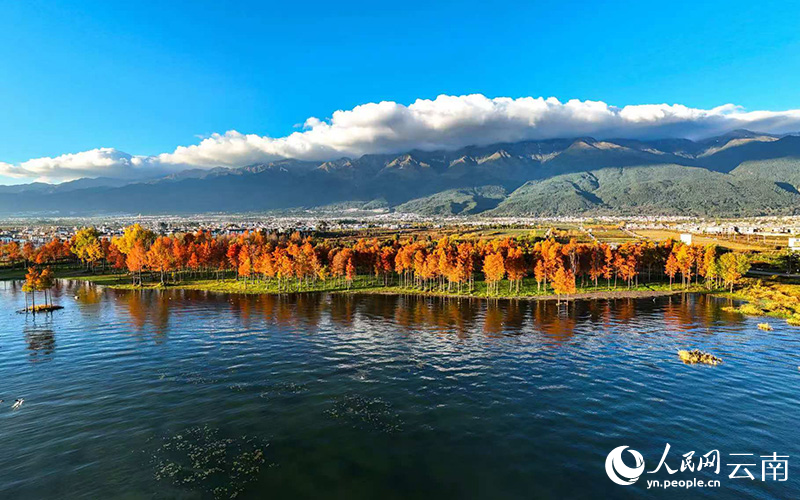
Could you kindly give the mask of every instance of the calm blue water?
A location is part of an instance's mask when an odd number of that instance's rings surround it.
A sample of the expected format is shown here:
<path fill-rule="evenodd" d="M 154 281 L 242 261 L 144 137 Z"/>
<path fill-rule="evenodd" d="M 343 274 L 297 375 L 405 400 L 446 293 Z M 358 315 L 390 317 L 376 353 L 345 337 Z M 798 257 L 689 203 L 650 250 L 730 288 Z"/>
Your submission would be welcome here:
<path fill-rule="evenodd" d="M 66 309 L 34 318 L 13 313 L 24 306 L 24 295 L 13 283 L 0 283 L 0 399 L 0 498 L 214 498 L 456 498 L 798 498 L 800 466 L 800 330 L 773 319 L 774 332 L 758 331 L 757 320 L 722 311 L 723 301 L 697 296 L 636 300 L 588 301 L 561 307 L 549 302 L 496 302 L 373 296 L 228 296 L 178 291 L 123 292 L 61 282 L 54 299 Z M 672 445 L 666 464 L 677 469 L 682 453 L 721 450 L 721 473 L 644 474 L 634 486 L 617 486 L 605 475 L 605 457 L 615 447 L 627 445 L 643 454 L 648 471 L 656 467 L 667 442 Z M 693 479 L 720 479 L 720 488 L 647 491 L 646 479 Z M 790 455 L 787 482 L 761 482 L 761 454 Z M 682 365 L 675 354 L 678 349 L 697 347 L 722 357 L 726 362 L 716 367 Z M 754 453 L 758 465 L 750 468 L 756 479 L 729 479 L 730 453 Z M 26 400 L 19 410 L 11 410 L 10 403 L 20 396 Z"/>

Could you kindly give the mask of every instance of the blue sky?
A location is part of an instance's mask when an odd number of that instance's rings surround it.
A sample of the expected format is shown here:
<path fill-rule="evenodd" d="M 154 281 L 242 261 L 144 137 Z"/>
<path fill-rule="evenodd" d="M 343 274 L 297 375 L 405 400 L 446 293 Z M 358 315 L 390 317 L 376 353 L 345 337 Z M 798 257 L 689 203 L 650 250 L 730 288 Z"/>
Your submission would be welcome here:
<path fill-rule="evenodd" d="M 199 142 L 198 136 L 235 129 L 243 133 L 283 137 L 311 116 L 327 119 L 335 111 L 385 99 L 408 105 L 418 98 L 479 93 L 489 97 L 553 96 L 559 99 L 601 100 L 612 105 L 667 103 L 707 109 L 730 102 L 749 109 L 783 110 L 800 108 L 799 2 L 664 2 L 657 6 L 652 2 L 396 2 L 381 6 L 382 2 L 108 2 L 6 1 L 0 7 L 0 161 L 12 164 L 35 158 L 109 147 L 137 155 L 154 155 Z"/>

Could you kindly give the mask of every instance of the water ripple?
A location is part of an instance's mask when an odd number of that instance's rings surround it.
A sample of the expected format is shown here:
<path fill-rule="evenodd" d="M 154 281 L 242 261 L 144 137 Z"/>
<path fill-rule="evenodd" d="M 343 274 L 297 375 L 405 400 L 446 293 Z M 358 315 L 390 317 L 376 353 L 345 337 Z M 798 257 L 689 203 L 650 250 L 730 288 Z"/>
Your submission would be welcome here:
<path fill-rule="evenodd" d="M 0 498 L 129 497 L 158 498 L 220 496 L 334 497 L 567 498 L 621 495 L 606 478 L 602 463 L 609 450 L 625 443 L 656 462 L 668 441 L 677 450 L 798 454 L 796 412 L 800 397 L 800 330 L 773 321 L 774 332 L 759 332 L 756 320 L 725 312 L 713 298 L 690 296 L 657 299 L 578 302 L 565 307 L 546 302 L 507 302 L 383 296 L 228 296 L 186 291 L 122 292 L 63 282 L 53 297 L 66 308 L 54 315 L 0 315 L 0 440 Z M 785 483 L 724 485 L 728 493 L 759 498 L 800 496 L 796 479 Z M 725 359 L 718 367 L 684 365 L 677 358 L 677 349 L 707 350 Z M 19 290 L 0 290 L 1 310 L 14 311 L 24 299 Z M 10 403 L 18 396 L 27 400 L 21 409 L 11 412 Z M 646 490 L 637 486 L 624 491 L 640 497 Z"/>

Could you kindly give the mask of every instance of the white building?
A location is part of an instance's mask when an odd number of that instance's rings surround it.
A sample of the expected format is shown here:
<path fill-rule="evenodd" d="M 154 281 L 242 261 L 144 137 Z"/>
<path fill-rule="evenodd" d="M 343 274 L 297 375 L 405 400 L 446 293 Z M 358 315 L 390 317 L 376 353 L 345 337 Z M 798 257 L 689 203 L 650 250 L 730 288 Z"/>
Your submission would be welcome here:
<path fill-rule="evenodd" d="M 789 237 L 788 242 L 789 249 L 797 251 L 800 251 L 800 238 L 790 238 Z"/>
<path fill-rule="evenodd" d="M 682 233 L 680 236 L 680 241 L 685 244 L 687 245 L 691 245 L 692 243 L 692 234 L 688 233 Z"/>

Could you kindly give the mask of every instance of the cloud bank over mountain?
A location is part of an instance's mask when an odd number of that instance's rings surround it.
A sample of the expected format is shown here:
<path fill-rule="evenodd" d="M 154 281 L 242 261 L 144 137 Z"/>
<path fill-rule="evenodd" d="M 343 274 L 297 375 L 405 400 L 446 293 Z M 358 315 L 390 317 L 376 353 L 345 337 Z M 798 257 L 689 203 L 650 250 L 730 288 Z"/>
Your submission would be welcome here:
<path fill-rule="evenodd" d="M 616 138 L 637 139 L 675 138 L 698 139 L 741 129 L 778 134 L 800 132 L 800 110 L 774 111 L 747 111 L 731 103 L 708 110 L 678 105 L 652 104 L 615 107 L 600 101 L 571 100 L 563 103 L 554 98 L 488 98 L 479 94 L 461 96 L 442 95 L 433 100 L 420 99 L 409 105 L 388 101 L 364 104 L 349 110 L 335 111 L 330 119 L 309 118 L 300 131 L 278 138 L 241 133 L 234 130 L 211 136 L 194 145 L 177 147 L 174 151 L 153 156 L 139 156 L 108 147 L 54 157 L 38 158 L 15 164 L 0 162 L 0 175 L 48 181 L 60 181 L 99 176 L 135 178 L 192 168 L 209 168 L 219 166 L 239 166 L 285 158 L 308 160 L 324 160 L 375 153 L 392 153 L 416 149 L 428 150 L 455 149 L 466 146 L 541 139 L 589 136 L 600 139 Z"/>

